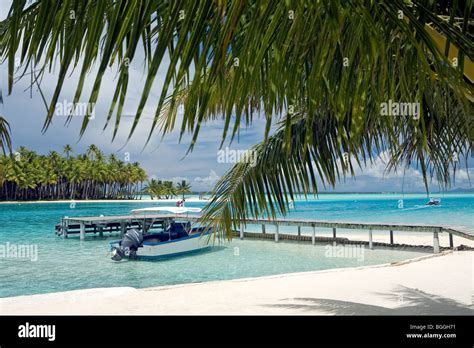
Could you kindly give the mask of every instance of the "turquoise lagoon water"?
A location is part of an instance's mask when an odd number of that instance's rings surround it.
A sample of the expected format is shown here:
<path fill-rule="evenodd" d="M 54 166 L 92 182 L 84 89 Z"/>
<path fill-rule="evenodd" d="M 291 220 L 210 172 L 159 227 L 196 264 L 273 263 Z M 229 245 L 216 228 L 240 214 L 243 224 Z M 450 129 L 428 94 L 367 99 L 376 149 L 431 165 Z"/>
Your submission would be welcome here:
<path fill-rule="evenodd" d="M 75 237 L 63 239 L 54 235 L 54 226 L 62 216 L 79 216 L 124 214 L 135 208 L 163 204 L 138 202 L 130 203 L 86 203 L 76 202 L 75 206 L 66 203 L 0 204 L 0 244 L 6 247 L 7 243 L 37 245 L 38 257 L 36 261 L 17 258 L 0 258 L 0 297 L 4 297 L 89 288 L 129 286 L 139 288 L 154 286 L 260 276 L 296 272 L 369 265 L 396 261 L 424 255 L 420 252 L 396 250 L 364 250 L 364 260 L 356 258 L 325 257 L 326 250 L 325 246 L 292 243 L 248 240 L 238 240 L 213 247 L 210 251 L 202 252 L 189 256 L 159 261 L 124 262 L 116 263 L 110 260 L 108 242 L 117 238 L 89 236 L 84 242 Z M 469 194 L 449 195 L 442 196 L 442 206 L 425 208 L 426 195 L 405 195 L 403 209 L 398 208 L 400 195 L 362 194 L 327 194 L 308 201 L 297 199 L 288 217 L 336 220 L 395 222 L 414 222 L 463 225 L 474 227 L 474 195 Z M 188 206 L 204 206 L 199 203 L 188 203 Z M 294 229 L 283 232 L 295 233 Z"/>

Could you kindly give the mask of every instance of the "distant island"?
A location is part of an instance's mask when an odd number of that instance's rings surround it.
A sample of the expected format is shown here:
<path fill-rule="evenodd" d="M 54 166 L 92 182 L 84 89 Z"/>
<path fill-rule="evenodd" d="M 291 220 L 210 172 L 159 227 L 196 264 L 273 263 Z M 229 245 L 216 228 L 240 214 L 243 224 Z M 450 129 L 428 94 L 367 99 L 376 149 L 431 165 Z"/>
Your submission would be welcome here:
<path fill-rule="evenodd" d="M 451 193 L 474 193 L 474 188 L 455 188 L 457 189 L 453 189 L 447 192 Z"/>

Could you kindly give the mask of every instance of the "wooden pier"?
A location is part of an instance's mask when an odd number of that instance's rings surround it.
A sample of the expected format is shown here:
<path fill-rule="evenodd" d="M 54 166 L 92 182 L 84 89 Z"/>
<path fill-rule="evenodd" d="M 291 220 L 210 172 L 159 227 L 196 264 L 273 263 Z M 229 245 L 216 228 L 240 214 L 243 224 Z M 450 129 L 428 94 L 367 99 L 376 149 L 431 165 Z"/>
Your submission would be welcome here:
<path fill-rule="evenodd" d="M 246 219 L 246 225 L 261 225 L 261 232 L 246 232 L 244 228 L 234 233 L 235 237 L 246 238 L 273 239 L 276 243 L 282 240 L 292 240 L 306 242 L 310 242 L 314 245 L 318 242 L 360 243 L 360 241 L 351 241 L 347 238 L 338 238 L 337 229 L 349 229 L 366 230 L 368 234 L 368 242 L 364 242 L 372 249 L 374 245 L 382 244 L 373 242 L 373 231 L 389 231 L 390 239 L 388 245 L 394 246 L 394 232 L 398 231 L 416 233 L 431 233 L 433 237 L 433 253 L 440 253 L 439 234 L 444 233 L 449 234 L 450 248 L 454 248 L 453 235 L 470 240 L 474 240 L 474 230 L 461 226 L 444 226 L 424 224 L 378 223 L 317 220 L 289 219 Z M 122 236 L 127 230 L 136 228 L 148 231 L 158 228 L 162 228 L 167 221 L 180 219 L 195 222 L 199 221 L 200 216 L 196 215 L 152 214 L 140 215 L 98 216 L 92 217 L 65 217 L 61 219 L 61 223 L 56 226 L 56 234 L 66 238 L 70 235 L 79 234 L 81 240 L 85 240 L 86 234 L 97 234 L 102 235 L 106 233 Z M 298 234 L 280 234 L 280 226 L 292 226 L 297 227 Z M 332 230 L 332 237 L 316 236 L 316 228 L 326 228 Z M 311 228 L 311 236 L 301 234 L 302 227 Z M 267 233 L 267 226 L 275 226 L 275 233 Z"/>
<path fill-rule="evenodd" d="M 119 234 L 121 237 L 128 229 L 141 229 L 145 226 L 144 230 L 147 231 L 157 228 L 163 228 L 163 223 L 168 219 L 173 219 L 173 217 L 168 215 L 158 214 L 156 215 L 148 215 L 144 217 L 133 215 L 107 216 L 89 217 L 66 217 L 62 218 L 60 224 L 56 225 L 56 234 L 66 238 L 70 235 L 79 234 L 81 241 L 85 239 L 86 234 L 96 234 L 103 235 L 104 233 L 113 234 Z"/>

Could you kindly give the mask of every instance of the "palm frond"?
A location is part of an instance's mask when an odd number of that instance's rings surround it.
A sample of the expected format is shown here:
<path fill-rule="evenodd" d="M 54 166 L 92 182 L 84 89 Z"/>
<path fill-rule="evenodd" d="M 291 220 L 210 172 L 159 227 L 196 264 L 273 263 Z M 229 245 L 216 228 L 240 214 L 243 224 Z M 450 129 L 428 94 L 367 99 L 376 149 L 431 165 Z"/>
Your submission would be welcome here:
<path fill-rule="evenodd" d="M 0 116 L 0 148 L 5 156 L 6 152 L 11 152 L 12 150 L 11 135 L 10 137 L 11 130 L 9 124 L 6 119 Z"/>
<path fill-rule="evenodd" d="M 319 190 L 317 178 L 324 187 L 334 187 L 337 183 L 348 176 L 354 176 L 354 166 L 362 168 L 376 159 L 382 153 L 386 152 L 388 157 L 387 172 L 396 171 L 400 165 L 407 167 L 415 164 L 419 164 L 428 190 L 428 176 L 435 177 L 441 186 L 450 184 L 451 176 L 456 168 L 462 167 L 463 158 L 466 166 L 469 147 L 468 139 L 470 128 L 463 110 L 463 106 L 449 93 L 438 96 L 444 89 L 436 84 L 431 91 L 427 91 L 423 97 L 421 118 L 405 117 L 377 117 L 363 120 L 361 136 L 355 139 L 351 138 L 352 127 L 350 115 L 339 121 L 333 114 L 321 114 L 310 117 L 304 112 L 288 115 L 280 123 L 278 130 L 265 141 L 253 147 L 249 156 L 253 161 L 242 161 L 236 164 L 219 180 L 214 189 L 214 197 L 204 210 L 201 222 L 219 232 L 215 237 L 231 239 L 233 231 L 243 227 L 247 218 L 266 217 L 271 219 L 286 214 L 290 200 L 294 200 L 296 194 L 317 194 Z M 311 139 L 307 138 L 310 133 Z"/>
<path fill-rule="evenodd" d="M 473 60 L 472 36 L 437 16 L 433 5 L 421 0 L 408 3 L 402 0 L 369 2 L 360 0 L 340 1 L 205 1 L 153 1 L 55 1 L 14 1 L 7 18 L 1 23 L 2 37 L 0 44 L 1 57 L 8 60 L 9 92 L 13 86 L 15 55 L 21 46 L 20 62 L 25 71 L 31 63 L 40 69 L 40 77 L 59 60 L 59 70 L 56 88 L 50 102 L 43 129 L 50 125 L 67 74 L 71 69 L 81 68 L 73 103 L 78 102 L 82 95 L 85 78 L 95 63 L 99 65 L 88 101 L 92 105 L 97 101 L 106 67 L 115 66 L 119 72 L 106 126 L 115 111 L 114 135 L 118 128 L 128 89 L 128 70 L 139 46 L 144 50 L 147 75 L 131 132 L 131 137 L 139 123 L 159 68 L 167 55 L 170 59 L 150 133 L 151 137 L 163 114 L 168 99 L 171 106 L 176 104 L 183 86 L 190 87 L 184 106 L 182 132 L 192 131 L 195 144 L 202 124 L 209 117 L 224 117 L 223 139 L 235 136 L 241 124 L 248 124 L 263 111 L 267 118 L 269 131 L 273 113 L 279 114 L 290 106 L 305 103 L 309 114 L 315 114 L 322 106 L 336 108 L 337 116 L 351 110 L 346 104 L 348 97 L 360 102 L 369 85 L 379 84 L 381 92 L 394 93 L 385 87 L 394 76 L 392 57 L 400 61 L 404 75 L 400 75 L 403 99 L 413 99 L 412 91 L 430 87 L 418 84 L 414 76 L 427 73 L 434 79 L 446 80 L 459 98 L 473 94 L 472 88 L 463 83 L 458 70 L 453 68 L 431 39 L 424 25 L 430 23 L 443 33 L 466 56 Z M 176 109 L 166 113 L 164 132 L 169 132 L 176 116 Z M 358 81 L 357 90 L 345 90 L 348 81 Z M 383 73 L 377 77 L 371 74 L 372 67 L 380 67 Z M 220 98 L 212 100 L 212 89 L 220 92 Z M 82 135 L 90 119 L 85 117 L 81 130 Z M 468 0 L 465 5 L 466 12 L 473 3 Z M 350 65 L 340 69 L 345 58 Z M 321 100 L 328 97 L 326 105 Z"/>

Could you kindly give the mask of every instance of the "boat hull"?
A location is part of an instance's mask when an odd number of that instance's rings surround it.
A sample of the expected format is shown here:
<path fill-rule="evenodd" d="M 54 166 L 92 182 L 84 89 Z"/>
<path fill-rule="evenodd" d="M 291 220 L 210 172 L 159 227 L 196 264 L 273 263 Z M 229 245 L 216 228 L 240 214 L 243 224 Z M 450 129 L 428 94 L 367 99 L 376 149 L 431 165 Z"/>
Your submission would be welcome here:
<path fill-rule="evenodd" d="M 138 249 L 137 254 L 138 258 L 160 258 L 173 256 L 177 256 L 202 250 L 211 247 L 207 242 L 207 238 L 200 238 L 200 235 L 193 236 L 174 240 L 157 243 L 150 243 L 144 242 L 142 247 Z"/>
<path fill-rule="evenodd" d="M 138 248 L 136 254 L 139 259 L 157 259 L 178 256 L 184 255 L 190 253 L 192 253 L 209 248 L 210 246 L 207 242 L 207 238 L 198 234 L 178 239 L 160 242 L 156 243 L 152 242 L 143 242 L 142 246 Z M 119 245 L 114 243 L 111 247 Z"/>

